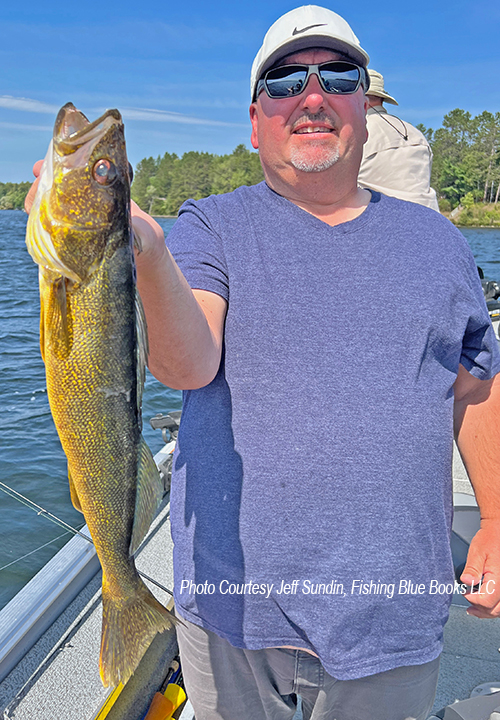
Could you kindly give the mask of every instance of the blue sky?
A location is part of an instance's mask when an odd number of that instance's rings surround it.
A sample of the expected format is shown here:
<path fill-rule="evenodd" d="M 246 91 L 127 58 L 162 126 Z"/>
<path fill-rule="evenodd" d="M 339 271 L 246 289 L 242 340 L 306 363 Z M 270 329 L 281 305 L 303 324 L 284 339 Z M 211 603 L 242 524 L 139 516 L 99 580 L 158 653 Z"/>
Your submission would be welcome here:
<path fill-rule="evenodd" d="M 32 163 L 45 155 L 58 109 L 70 100 L 93 120 L 106 108 L 117 107 L 124 115 L 129 158 L 134 166 L 142 157 L 197 150 L 220 154 L 231 152 L 240 142 L 249 146 L 250 126 L 248 118 L 250 66 L 265 33 L 275 19 L 300 3 L 292 1 L 205 2 L 193 1 L 171 3 L 152 0 L 82 0 L 78 3 L 26 0 L 3 7 L 0 33 L 0 182 L 30 180 Z M 457 106 L 477 115 L 484 110 L 500 111 L 500 4 L 494 1 L 422 0 L 418 2 L 351 0 L 323 3 L 346 18 L 371 57 L 371 66 L 385 74 L 386 89 L 400 101 L 398 112 L 403 119 L 435 128 L 441 126 L 443 115 Z"/>

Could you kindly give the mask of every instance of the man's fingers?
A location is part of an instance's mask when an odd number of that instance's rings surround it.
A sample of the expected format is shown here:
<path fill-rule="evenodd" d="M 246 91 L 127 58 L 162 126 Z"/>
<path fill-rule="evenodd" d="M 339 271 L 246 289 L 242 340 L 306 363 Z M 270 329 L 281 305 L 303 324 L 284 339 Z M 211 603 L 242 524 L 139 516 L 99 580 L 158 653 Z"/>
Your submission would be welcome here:
<path fill-rule="evenodd" d="M 34 164 L 33 169 L 33 173 L 36 179 L 37 178 L 38 178 L 40 174 L 42 165 L 43 165 L 44 160 L 39 160 Z"/>
<path fill-rule="evenodd" d="M 480 606 L 473 605 L 473 606 L 467 608 L 467 615 L 474 616 L 480 619 L 494 619 L 500 617 L 500 604 L 492 608 L 484 608 Z"/>
<path fill-rule="evenodd" d="M 39 182 L 39 178 L 37 178 L 30 188 L 26 196 L 24 204 L 25 210 L 29 215 L 33 202 L 38 186 Z"/>
<path fill-rule="evenodd" d="M 34 164 L 33 169 L 33 173 L 36 179 L 30 188 L 25 199 L 24 205 L 25 211 L 29 214 L 31 209 L 36 192 L 38 187 L 39 181 L 39 177 L 44 160 L 39 160 Z"/>
<path fill-rule="evenodd" d="M 483 520 L 480 529 L 473 538 L 469 548 L 466 565 L 460 577 L 461 582 L 469 588 L 475 587 L 475 591 L 465 593 L 464 597 L 472 605 L 467 609 L 468 614 L 481 618 L 494 618 L 500 616 L 500 561 L 497 550 L 498 544 L 498 524 Z"/>
<path fill-rule="evenodd" d="M 500 588 L 499 575 L 496 573 L 486 572 L 477 585 L 476 591 L 465 593 L 464 597 L 472 605 L 467 610 L 468 614 L 481 618 L 494 618 L 500 616 Z"/>
<path fill-rule="evenodd" d="M 466 564 L 460 578 L 462 583 L 468 586 L 474 586 L 480 583 L 483 574 L 485 562 L 485 554 L 483 550 L 476 549 L 476 545 L 472 542 L 469 548 Z"/>

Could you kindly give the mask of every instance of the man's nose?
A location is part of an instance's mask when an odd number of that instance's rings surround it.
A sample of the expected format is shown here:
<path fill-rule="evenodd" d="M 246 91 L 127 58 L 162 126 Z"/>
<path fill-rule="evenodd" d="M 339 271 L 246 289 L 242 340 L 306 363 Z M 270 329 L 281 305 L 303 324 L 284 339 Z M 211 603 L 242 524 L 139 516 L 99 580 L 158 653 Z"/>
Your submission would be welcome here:
<path fill-rule="evenodd" d="M 305 88 L 302 94 L 303 97 L 302 102 L 302 108 L 308 108 L 312 113 L 317 112 L 324 107 L 326 103 L 325 96 L 325 92 L 322 87 L 316 74 L 312 74 L 309 79 Z"/>

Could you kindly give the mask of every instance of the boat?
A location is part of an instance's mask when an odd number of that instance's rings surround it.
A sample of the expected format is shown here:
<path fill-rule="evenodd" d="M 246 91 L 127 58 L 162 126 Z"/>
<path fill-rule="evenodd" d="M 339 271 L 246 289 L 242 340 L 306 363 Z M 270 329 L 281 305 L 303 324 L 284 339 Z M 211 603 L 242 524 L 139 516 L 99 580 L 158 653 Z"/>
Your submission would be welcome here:
<path fill-rule="evenodd" d="M 493 327 L 498 340 L 500 341 L 500 300 L 496 299 L 487 300 L 487 304 L 488 310 Z"/>
<path fill-rule="evenodd" d="M 496 280 L 492 280 L 484 277 L 483 271 L 478 265 L 478 270 L 482 285 L 483 291 L 491 321 L 498 340 L 500 341 L 500 284 Z"/>
<path fill-rule="evenodd" d="M 157 635 L 126 687 L 103 688 L 99 675 L 98 662 L 101 628 L 101 570 L 93 545 L 78 534 L 65 545 L 19 593 L 0 612 L 0 711 L 6 720 L 142 720 L 156 692 L 161 686 L 178 651 L 174 629 Z M 444 637 L 445 641 L 436 699 L 430 720 L 500 720 L 500 620 L 481 621 L 466 614 L 467 602 L 459 593 L 454 593 Z M 154 458 L 164 480 L 165 494 L 157 515 L 137 555 L 136 563 L 139 570 L 167 589 L 173 587 L 172 549 L 169 518 L 169 488 L 171 463 L 180 417 L 180 411 L 151 418 L 153 428 L 162 430 L 165 445 Z M 457 577 L 463 567 L 469 543 L 479 525 L 479 512 L 465 468 L 455 445 L 453 459 L 453 487 L 454 517 L 451 543 Z M 490 286 L 485 291 L 490 316 L 500 344 L 500 288 Z M 172 600 L 166 591 L 148 583 L 160 601 L 171 608 Z M 195 720 L 189 701 L 173 716 L 188 720 Z M 302 718 L 300 705 L 294 720 Z"/>

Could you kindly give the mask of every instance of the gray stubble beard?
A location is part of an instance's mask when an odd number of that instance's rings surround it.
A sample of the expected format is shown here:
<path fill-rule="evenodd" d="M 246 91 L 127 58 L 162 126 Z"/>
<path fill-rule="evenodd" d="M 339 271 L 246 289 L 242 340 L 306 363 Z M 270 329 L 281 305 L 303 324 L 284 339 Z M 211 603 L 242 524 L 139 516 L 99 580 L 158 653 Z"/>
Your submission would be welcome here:
<path fill-rule="evenodd" d="M 322 158 L 315 160 L 302 156 L 306 154 L 303 149 L 293 148 L 290 157 L 290 162 L 295 169 L 305 172 L 320 172 L 328 169 L 334 165 L 339 159 L 340 154 L 337 146 L 329 149 Z"/>

